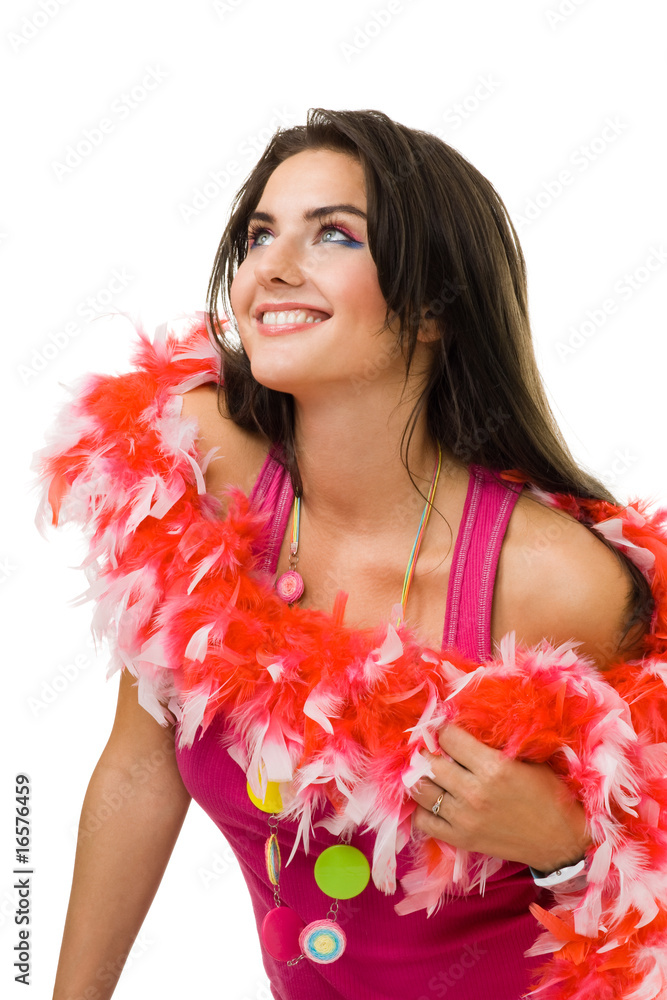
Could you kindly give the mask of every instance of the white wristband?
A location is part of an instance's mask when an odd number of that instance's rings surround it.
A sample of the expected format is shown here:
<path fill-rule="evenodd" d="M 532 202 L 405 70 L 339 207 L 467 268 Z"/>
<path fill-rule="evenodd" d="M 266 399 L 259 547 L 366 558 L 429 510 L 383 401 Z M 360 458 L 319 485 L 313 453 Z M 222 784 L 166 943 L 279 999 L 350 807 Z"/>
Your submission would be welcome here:
<path fill-rule="evenodd" d="M 536 885 L 545 888 L 551 887 L 566 881 L 578 875 L 584 871 L 586 867 L 586 859 L 582 859 L 581 861 L 574 865 L 562 868 L 546 875 L 531 868 L 529 869 Z"/>

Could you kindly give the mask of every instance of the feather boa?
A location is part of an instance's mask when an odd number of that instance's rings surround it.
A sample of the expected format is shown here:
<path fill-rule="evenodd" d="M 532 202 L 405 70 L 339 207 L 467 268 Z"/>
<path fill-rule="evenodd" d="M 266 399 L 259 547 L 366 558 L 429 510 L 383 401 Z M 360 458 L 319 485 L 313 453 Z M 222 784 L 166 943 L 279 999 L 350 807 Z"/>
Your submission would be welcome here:
<path fill-rule="evenodd" d="M 532 994 L 546 1000 L 623 998 L 631 1000 L 667 999 L 667 539 L 665 509 L 651 514 L 639 500 L 624 508 L 528 488 L 545 502 L 569 511 L 624 550 L 649 578 L 657 604 L 642 660 L 615 663 L 603 675 L 570 644 L 518 649 L 511 634 L 504 637 L 496 658 L 480 666 L 456 653 L 425 649 L 406 628 L 350 629 L 343 624 L 344 596 L 339 597 L 332 614 L 284 605 L 259 567 L 253 549 L 266 526 L 240 491 L 230 491 L 226 517 L 218 500 L 205 492 L 204 473 L 211 456 L 197 452 L 197 421 L 182 419 L 180 394 L 198 385 L 218 381 L 219 359 L 207 335 L 204 314 L 199 314 L 182 341 L 163 331 L 152 343 L 141 328 L 132 372 L 120 376 L 86 375 L 35 462 L 44 490 L 38 519 L 83 524 L 91 544 L 85 567 L 96 606 L 92 629 L 112 642 L 110 673 L 125 668 L 138 678 L 138 700 L 159 722 L 178 721 L 181 744 L 190 745 L 220 710 L 228 716 L 228 751 L 245 771 L 256 794 L 263 797 L 267 781 L 282 782 L 284 817 L 298 820 L 298 839 L 307 851 L 314 817 L 332 803 L 320 824 L 344 836 L 360 825 L 376 834 L 371 873 L 376 887 L 387 893 L 395 892 L 396 853 L 410 841 L 415 866 L 401 883 L 406 895 L 395 908 L 401 914 L 424 908 L 430 916 L 453 892 L 480 890 L 502 861 L 453 849 L 443 842 L 410 833 L 414 802 L 406 790 L 430 769 L 420 750 L 438 751 L 437 731 L 451 719 L 488 744 L 525 761 L 548 761 L 585 808 L 592 839 L 587 884 L 554 889 L 555 905 L 549 912 L 536 905 L 532 911 L 544 929 L 530 953 L 550 955 Z"/>

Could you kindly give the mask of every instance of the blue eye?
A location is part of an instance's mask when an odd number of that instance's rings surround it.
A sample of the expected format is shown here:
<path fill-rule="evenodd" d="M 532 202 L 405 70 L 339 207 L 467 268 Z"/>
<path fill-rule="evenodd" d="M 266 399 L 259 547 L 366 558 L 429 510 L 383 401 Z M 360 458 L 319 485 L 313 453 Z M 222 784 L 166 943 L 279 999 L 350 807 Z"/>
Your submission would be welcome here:
<path fill-rule="evenodd" d="M 341 227 L 334 225 L 323 226 L 319 231 L 322 243 L 333 243 L 357 247 L 362 246 L 361 241 L 356 240 L 348 231 Z M 258 225 L 250 224 L 248 228 L 248 249 L 270 245 L 263 240 L 265 236 L 273 237 L 273 234 L 265 228 Z M 329 235 L 333 233 L 337 233 L 345 238 L 342 239 L 335 239 Z"/>
<path fill-rule="evenodd" d="M 336 243 L 342 243 L 350 245 L 360 246 L 361 243 L 352 238 L 344 229 L 336 226 L 329 226 L 322 228 L 321 233 L 325 234 L 321 237 L 323 242 Z M 341 234 L 344 238 L 343 240 L 333 239 L 327 239 L 326 237 L 328 233 L 333 233 L 333 232 Z"/>

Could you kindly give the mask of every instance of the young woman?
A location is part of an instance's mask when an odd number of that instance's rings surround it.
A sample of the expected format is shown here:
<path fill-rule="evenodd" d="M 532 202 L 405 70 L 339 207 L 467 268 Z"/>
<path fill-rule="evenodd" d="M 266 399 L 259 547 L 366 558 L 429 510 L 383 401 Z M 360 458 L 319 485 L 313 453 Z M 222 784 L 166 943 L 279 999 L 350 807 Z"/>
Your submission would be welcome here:
<path fill-rule="evenodd" d="M 54 998 L 109 995 L 158 886 L 192 796 L 199 801 L 231 842 L 249 885 L 271 986 L 277 998 L 521 997 L 540 976 L 547 997 L 624 995 L 659 972 L 653 938 L 661 895 L 646 888 L 645 861 L 664 866 L 664 836 L 654 809 L 635 830 L 628 798 L 637 780 L 660 814 L 658 776 L 635 752 L 620 665 L 661 654 L 663 610 L 656 566 L 666 535 L 637 508 L 621 508 L 600 482 L 576 467 L 545 401 L 531 346 L 524 265 L 516 234 L 494 189 L 462 156 L 432 135 L 402 126 L 376 111 L 315 111 L 304 126 L 278 132 L 238 194 L 219 247 L 209 287 L 209 310 L 182 343 L 141 341 L 136 371 L 122 377 L 90 376 L 41 459 L 52 515 L 88 522 L 97 569 L 97 629 L 113 635 L 121 680 L 115 725 L 87 790 Z M 643 748 L 660 737 L 657 673 L 653 671 Z M 622 867 L 614 850 L 629 843 L 623 871 L 635 894 L 623 913 L 611 874 Z M 103 823 L 94 822 L 109 795 L 121 804 Z M 467 693 L 484 726 L 464 723 Z M 536 915 L 552 936 L 526 957 L 539 932 Z M 615 943 L 604 921 L 615 897 Z M 512 698 L 493 702 L 512 676 Z M 485 696 L 484 677 L 501 685 Z M 511 742 L 525 731 L 525 753 Z M 549 918 L 555 892 L 560 916 Z"/>

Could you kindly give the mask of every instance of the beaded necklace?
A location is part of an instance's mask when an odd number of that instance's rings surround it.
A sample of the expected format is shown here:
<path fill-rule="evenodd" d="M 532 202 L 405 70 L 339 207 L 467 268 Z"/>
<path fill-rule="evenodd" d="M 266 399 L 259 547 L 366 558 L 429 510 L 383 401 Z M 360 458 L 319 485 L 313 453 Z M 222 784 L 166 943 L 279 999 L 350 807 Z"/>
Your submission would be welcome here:
<path fill-rule="evenodd" d="M 268 814 L 269 835 L 265 844 L 265 860 L 267 875 L 272 886 L 275 905 L 264 918 L 260 934 L 265 948 L 273 958 L 294 965 L 306 957 L 317 964 L 328 964 L 340 958 L 345 951 L 347 940 L 345 932 L 337 923 L 339 901 L 356 897 L 364 890 L 370 879 L 370 865 L 363 852 L 343 842 L 325 849 L 317 858 L 314 867 L 315 882 L 333 901 L 325 918 L 305 924 L 296 912 L 282 903 L 280 896 L 281 857 L 277 834 L 279 821 L 277 815 L 283 808 L 278 782 L 269 781 L 264 799 L 260 801 L 247 782 L 247 792 L 254 805 Z M 298 558 L 301 498 L 296 496 L 293 505 L 289 569 L 276 580 L 275 588 L 281 599 L 292 606 L 302 597 L 305 587 L 303 579 L 296 569 Z M 438 442 L 438 454 L 429 491 L 405 573 L 400 604 L 395 607 L 397 627 L 403 620 L 409 592 L 414 575 L 416 563 L 432 507 L 442 465 L 442 449 Z"/>

